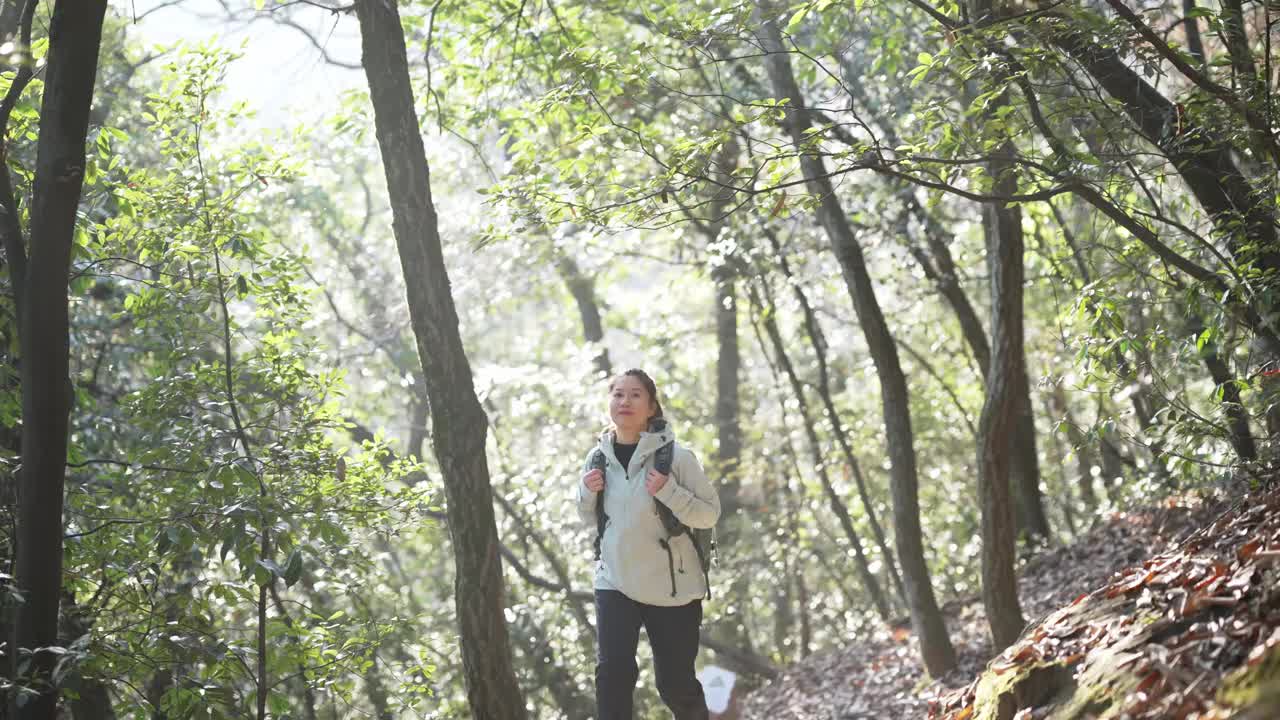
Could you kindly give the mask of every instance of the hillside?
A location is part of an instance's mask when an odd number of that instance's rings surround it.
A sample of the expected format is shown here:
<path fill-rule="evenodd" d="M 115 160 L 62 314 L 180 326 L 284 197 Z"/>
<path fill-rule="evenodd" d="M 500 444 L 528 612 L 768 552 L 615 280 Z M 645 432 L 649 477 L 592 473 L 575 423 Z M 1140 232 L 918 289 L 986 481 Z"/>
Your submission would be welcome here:
<path fill-rule="evenodd" d="M 1257 682 L 1257 670 L 1280 665 L 1278 624 L 1280 611 L 1272 562 L 1280 556 L 1280 495 L 1272 491 L 1230 508 L 1213 502 L 1170 501 L 1166 506 L 1110 515 L 1072 545 L 1048 549 L 1022 566 L 1019 584 L 1024 613 L 1031 621 L 1021 640 L 993 661 L 980 601 L 977 597 L 947 604 L 948 626 L 962 662 L 957 670 L 933 683 L 922 675 L 909 633 L 899 628 L 853 639 L 845 649 L 818 654 L 788 669 L 780 679 L 745 698 L 743 717 L 838 720 L 891 717 L 954 720 L 1029 718 L 1199 718 L 1235 717 L 1227 709 L 1245 707 L 1275 689 Z"/>

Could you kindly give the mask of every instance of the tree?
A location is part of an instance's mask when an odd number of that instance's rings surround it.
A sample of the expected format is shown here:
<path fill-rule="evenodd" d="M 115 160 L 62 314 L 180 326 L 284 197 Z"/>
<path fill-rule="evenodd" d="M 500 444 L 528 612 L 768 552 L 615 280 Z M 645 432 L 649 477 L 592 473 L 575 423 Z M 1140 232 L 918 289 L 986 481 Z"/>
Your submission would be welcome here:
<path fill-rule="evenodd" d="M 1015 527 L 1010 485 L 1015 440 L 1021 417 L 1029 412 L 1025 360 L 1023 349 L 1023 292 L 1024 276 L 1022 215 L 1018 206 L 996 200 L 983 206 L 983 221 L 992 310 L 992 353 L 990 370 L 986 374 L 985 400 L 978 428 L 978 493 L 982 522 L 982 594 L 994 648 L 999 651 L 1016 641 L 1024 625 L 1018 600 L 1015 567 Z M 1004 79 L 999 72 L 993 79 L 999 94 L 983 118 L 996 147 L 985 166 L 994 195 L 1008 197 L 1018 192 L 1014 142 L 999 121 L 1000 110 L 1008 105 L 1008 92 L 1002 87 Z M 970 9 L 980 28 L 992 23 L 992 4 L 987 0 L 971 0 Z"/>
<path fill-rule="evenodd" d="M 555 261 L 557 271 L 576 303 L 582 322 L 584 341 L 599 348 L 593 359 L 593 365 L 596 377 L 607 378 L 613 373 L 607 346 L 603 342 L 604 334 L 599 305 L 596 299 L 594 279 L 583 274 L 573 258 L 565 254 L 560 254 Z"/>
<path fill-rule="evenodd" d="M 0 173 L 4 178 L 0 196 L 5 251 L 20 318 L 19 336 L 23 422 L 17 522 L 15 582 L 24 599 L 17 611 L 12 645 L 20 671 L 14 674 L 35 696 L 17 696 L 17 718 L 51 720 L 56 716 L 57 692 L 53 671 L 57 658 L 59 608 L 62 588 L 63 500 L 70 409 L 68 283 L 72 246 L 85 167 L 85 146 L 106 5 L 105 0 L 57 1 L 49 25 L 50 47 L 41 105 L 34 192 L 29 213 L 29 244 L 23 239 L 7 166 Z M 28 68 L 16 78 L 4 103 L 0 133 L 7 131 L 8 115 L 32 71 Z M 29 44 L 32 2 L 23 17 L 23 35 Z"/>
<path fill-rule="evenodd" d="M 984 224 L 988 237 L 988 266 L 991 277 L 993 361 L 986 382 L 986 396 L 978 430 L 978 495 L 982 519 L 982 593 L 995 649 L 1000 650 L 1015 642 L 1024 625 L 1018 600 L 1015 570 L 1015 536 L 1013 503 L 1010 490 L 1013 444 L 1022 411 L 1024 394 L 1019 391 L 1026 386 L 1022 328 L 1023 254 L 1021 215 L 1017 208 L 994 203 L 984 209 Z M 997 191 L 1012 195 L 1017 189 L 1010 162 L 998 157 L 988 165 Z M 1011 150 L 1011 142 L 1005 141 L 1006 150 Z"/>
<path fill-rule="evenodd" d="M 990 343 L 976 311 L 960 283 L 950 247 L 956 240 L 930 210 L 920 203 L 910 182 L 900 178 L 886 178 L 903 205 L 902 220 L 904 238 L 911 236 L 910 219 L 914 217 L 919 224 L 925 247 L 911 240 L 911 253 L 955 314 L 965 340 L 983 377 L 988 376 L 991 363 Z M 1013 453 L 1012 476 L 1019 529 L 1029 537 L 1047 540 L 1051 532 L 1043 507 L 1034 420 L 1031 408 L 1030 391 L 1024 376 L 1023 383 L 1014 389 L 1022 406 L 1011 447 Z M 857 68 L 846 61 L 844 75 L 851 94 L 870 117 L 874 118 L 885 140 L 890 146 L 899 147 L 903 142 L 891 120 L 877 103 L 870 101 Z M 988 217 L 985 207 L 982 211 L 985 224 Z"/>
<path fill-rule="evenodd" d="M 776 97 L 786 101 L 785 124 L 799 155 L 800 167 L 811 194 L 817 198 L 817 215 L 840 265 L 880 381 L 891 469 L 895 538 L 913 627 L 918 636 L 924 665 L 936 677 L 955 667 L 956 657 L 934 594 L 925 561 L 918 500 L 918 483 L 907 387 L 893 340 L 881 311 L 862 252 L 836 196 L 822 159 L 808 147 L 811 124 L 804 101 L 792 73 L 788 55 L 775 19 L 767 16 L 762 23 L 762 47 L 766 54 L 766 66 Z"/>
<path fill-rule="evenodd" d="M 888 599 L 871 569 L 863 548 L 861 539 L 854 527 L 846 506 L 835 489 L 823 457 L 821 445 L 802 385 L 791 361 L 786 352 L 786 345 L 776 323 L 776 307 L 769 292 L 765 301 L 753 286 L 748 293 L 756 313 L 760 316 L 777 362 L 785 375 L 799 407 L 799 413 L 810 447 L 813 471 L 818 477 L 832 511 L 837 517 L 854 554 L 854 563 L 863 586 L 881 620 L 887 623 L 891 621 L 891 611 Z"/>
<path fill-rule="evenodd" d="M 435 454 L 443 472 L 456 568 L 455 599 L 464 672 L 472 715 L 480 720 L 525 717 L 525 708 L 515 678 L 504 612 L 505 600 L 486 454 L 487 421 L 475 394 L 470 368 L 461 340 L 431 197 L 429 171 L 414 105 L 403 32 L 395 0 L 362 0 L 355 5 L 362 36 L 362 61 L 368 81 L 393 217 L 393 226 L 408 293 L 410 314 L 429 395 Z"/>

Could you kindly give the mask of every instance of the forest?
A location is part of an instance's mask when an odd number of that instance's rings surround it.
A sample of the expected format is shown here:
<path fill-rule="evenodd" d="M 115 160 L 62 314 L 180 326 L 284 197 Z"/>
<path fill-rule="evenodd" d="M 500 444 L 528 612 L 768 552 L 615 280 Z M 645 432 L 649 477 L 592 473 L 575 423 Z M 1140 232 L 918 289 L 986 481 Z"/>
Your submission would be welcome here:
<path fill-rule="evenodd" d="M 608 424 L 609 379 L 634 366 L 655 378 L 665 412 L 715 485 L 721 505 L 697 662 L 736 675 L 730 719 L 1280 718 L 1280 492 L 1275 487 L 1280 407 L 1280 5 L 1274 0 L 208 0 L 0 0 L 0 717 L 24 720 L 143 718 L 582 720 L 596 715 L 592 538 L 573 507 L 585 455 Z M 261 114 L 245 89 L 294 72 L 253 58 L 287 36 L 313 81 L 293 115 Z M 642 641 L 636 717 L 668 718 Z M 239 40 L 180 36 L 197 25 Z"/>

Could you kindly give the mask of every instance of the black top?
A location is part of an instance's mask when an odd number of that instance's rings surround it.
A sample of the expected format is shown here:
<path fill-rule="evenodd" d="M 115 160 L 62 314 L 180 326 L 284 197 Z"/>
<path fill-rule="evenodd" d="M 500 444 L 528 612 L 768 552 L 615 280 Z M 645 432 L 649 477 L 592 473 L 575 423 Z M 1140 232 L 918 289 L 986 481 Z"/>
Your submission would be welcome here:
<path fill-rule="evenodd" d="M 623 444 L 615 441 L 613 447 L 616 457 L 622 466 L 624 470 L 628 469 L 629 463 L 639 443 L 627 444 Z"/>

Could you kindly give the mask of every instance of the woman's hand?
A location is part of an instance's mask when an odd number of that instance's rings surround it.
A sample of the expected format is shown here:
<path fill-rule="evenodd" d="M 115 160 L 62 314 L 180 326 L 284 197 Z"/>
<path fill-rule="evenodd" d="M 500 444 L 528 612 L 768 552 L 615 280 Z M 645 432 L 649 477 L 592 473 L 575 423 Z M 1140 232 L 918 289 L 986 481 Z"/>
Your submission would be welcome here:
<path fill-rule="evenodd" d="M 594 469 L 589 471 L 582 476 L 582 483 L 587 489 L 593 492 L 599 492 L 604 489 L 605 483 L 603 471 L 599 469 Z"/>
<path fill-rule="evenodd" d="M 645 486 L 648 493 L 653 496 L 662 490 L 668 480 L 668 476 L 659 472 L 654 469 L 650 469 L 646 476 Z"/>

